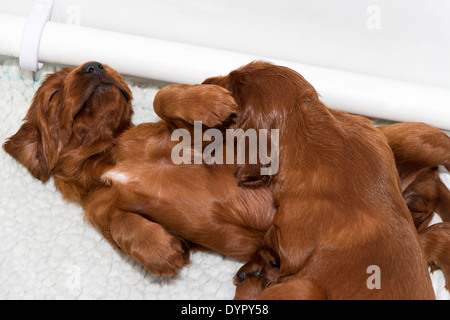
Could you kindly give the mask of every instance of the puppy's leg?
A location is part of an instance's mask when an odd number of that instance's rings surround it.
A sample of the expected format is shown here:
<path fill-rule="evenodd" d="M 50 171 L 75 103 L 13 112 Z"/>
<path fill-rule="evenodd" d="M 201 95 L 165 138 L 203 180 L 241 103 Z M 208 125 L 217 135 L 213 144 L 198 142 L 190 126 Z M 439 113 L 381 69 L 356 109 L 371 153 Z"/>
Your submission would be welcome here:
<path fill-rule="evenodd" d="M 114 192 L 106 192 L 98 191 L 92 195 L 90 200 L 85 208 L 85 214 L 90 223 L 113 245 L 125 254 L 136 260 L 140 263 L 151 273 L 157 275 L 174 275 L 185 265 L 189 263 L 189 250 L 183 241 L 167 231 L 163 226 L 148 220 L 137 214 L 120 210 L 115 205 L 115 196 Z"/>
<path fill-rule="evenodd" d="M 400 123 L 379 127 L 378 128 L 386 137 L 395 157 L 395 160 L 401 177 L 403 171 L 412 171 L 427 167 L 435 167 L 441 165 L 445 166 L 450 171 L 450 137 L 440 130 L 423 123 Z"/>
<path fill-rule="evenodd" d="M 439 268 L 442 270 L 446 281 L 446 288 L 450 290 L 450 223 L 445 222 L 432 225 L 426 228 L 419 233 L 421 243 L 428 259 L 428 262 L 433 271 Z"/>
<path fill-rule="evenodd" d="M 450 137 L 440 130 L 423 123 L 401 123 L 397 124 L 379 127 L 379 130 L 385 135 L 394 154 L 397 167 L 402 183 L 403 195 L 413 216 L 417 216 L 421 222 L 420 226 L 416 224 L 419 228 L 423 225 L 426 225 L 433 212 L 437 211 L 443 220 L 450 222 L 450 193 L 447 188 L 442 182 L 438 174 L 438 166 L 443 165 L 446 169 L 450 171 Z"/>
<path fill-rule="evenodd" d="M 265 263 L 258 250 L 258 252 L 252 258 L 239 269 L 234 278 L 234 284 L 238 286 L 241 283 L 249 279 L 254 278 L 261 278 L 262 273 L 265 269 Z"/>
<path fill-rule="evenodd" d="M 174 84 L 166 87 L 160 90 L 155 97 L 154 102 L 154 109 L 156 114 L 165 121 L 172 124 L 176 127 L 185 127 L 186 125 L 191 125 L 196 121 L 200 121 L 208 127 L 214 127 L 220 125 L 235 114 L 237 106 L 229 91 L 219 86 L 213 85 L 194 85 Z"/>
<path fill-rule="evenodd" d="M 156 223 L 150 221 L 136 214 L 127 212 L 122 212 L 116 214 L 111 221 L 110 230 L 111 237 L 120 249 L 127 255 L 141 263 L 150 273 L 161 276 L 166 275 L 176 275 L 178 270 L 182 269 L 183 266 L 189 263 L 189 253 L 182 241 L 170 233 L 162 226 Z"/>
<path fill-rule="evenodd" d="M 264 251 L 259 249 L 252 258 L 238 270 L 234 279 L 234 283 L 236 286 L 235 300 L 249 300 L 258 299 L 267 286 L 278 278 L 279 272 L 279 265 L 273 266 L 267 265 L 267 261 L 268 255 L 264 256 Z M 275 265 L 275 261 L 270 262 Z M 275 271 L 269 269 L 277 269 Z"/>
<path fill-rule="evenodd" d="M 234 300 L 255 300 L 259 298 L 263 292 L 266 286 L 267 281 L 262 277 L 252 277 L 236 284 L 236 290 Z"/>

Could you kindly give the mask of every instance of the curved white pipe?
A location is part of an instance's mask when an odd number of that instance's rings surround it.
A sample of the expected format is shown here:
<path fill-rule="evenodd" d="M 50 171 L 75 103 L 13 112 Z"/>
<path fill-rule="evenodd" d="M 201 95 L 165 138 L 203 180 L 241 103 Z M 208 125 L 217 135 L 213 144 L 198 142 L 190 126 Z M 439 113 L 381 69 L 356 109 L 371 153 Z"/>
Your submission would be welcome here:
<path fill-rule="evenodd" d="M 292 68 L 300 73 L 313 84 L 326 104 L 331 108 L 372 117 L 396 121 L 413 121 L 424 122 L 445 130 L 450 130 L 450 90 L 349 72 L 342 71 L 262 57 L 133 35 L 53 22 L 48 22 L 42 34 L 39 53 L 39 61 L 72 65 L 78 65 L 91 60 L 97 60 L 110 65 L 123 74 L 177 83 L 199 83 L 208 77 L 228 73 L 232 70 L 255 59 L 263 59 Z M 12 15 L 0 14 L 0 30 L 9 30 L 0 34 L 0 54 L 18 57 L 20 53 L 20 41 L 26 18 Z"/>

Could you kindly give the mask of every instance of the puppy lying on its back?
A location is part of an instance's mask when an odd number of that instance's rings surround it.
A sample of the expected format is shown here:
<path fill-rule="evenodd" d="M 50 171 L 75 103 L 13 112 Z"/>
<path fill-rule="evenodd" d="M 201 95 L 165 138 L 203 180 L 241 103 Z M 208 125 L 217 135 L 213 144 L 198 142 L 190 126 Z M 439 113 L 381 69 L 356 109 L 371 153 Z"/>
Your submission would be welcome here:
<path fill-rule="evenodd" d="M 280 168 L 270 181 L 277 213 L 256 255 L 238 271 L 238 287 L 245 287 L 260 288 L 260 298 L 283 296 L 294 281 L 297 294 L 302 298 L 357 299 L 434 299 L 434 294 L 427 268 L 427 261 L 409 211 L 402 197 L 401 185 L 393 154 L 385 136 L 366 119 L 329 109 L 320 101 L 314 88 L 299 74 L 290 69 L 262 62 L 254 62 L 232 72 L 228 76 L 209 79 L 204 83 L 220 85 L 231 91 L 244 117 L 238 118 L 237 125 L 243 129 L 280 129 Z M 236 177 L 242 182 L 260 179 L 258 171 L 246 164 L 236 169 Z M 381 289 L 374 290 L 367 285 L 367 271 L 375 265 L 382 274 Z M 259 281 L 245 279 L 257 276 Z"/>
<path fill-rule="evenodd" d="M 256 250 L 271 222 L 274 211 L 269 189 L 250 190 L 238 186 L 233 176 L 234 165 L 210 166 L 204 163 L 200 165 L 173 165 L 170 154 L 177 142 L 171 140 L 171 135 L 177 124 L 183 126 L 180 116 L 185 118 L 202 116 L 206 126 L 218 126 L 235 112 L 236 106 L 228 91 L 218 86 L 179 86 L 166 89 L 155 97 L 155 109 L 162 120 L 156 123 L 147 123 L 135 126 L 131 123 L 131 92 L 121 76 L 114 69 L 96 62 L 89 62 L 77 68 L 64 69 L 48 76 L 36 93 L 30 108 L 19 131 L 4 143 L 4 149 L 26 167 L 35 178 L 45 182 L 53 175 L 56 188 L 69 200 L 81 204 L 90 223 L 112 244 L 124 253 L 138 261 L 150 272 L 157 275 L 174 274 L 189 262 L 189 248 L 201 247 L 247 261 Z M 174 94 L 174 88 L 183 95 Z"/>

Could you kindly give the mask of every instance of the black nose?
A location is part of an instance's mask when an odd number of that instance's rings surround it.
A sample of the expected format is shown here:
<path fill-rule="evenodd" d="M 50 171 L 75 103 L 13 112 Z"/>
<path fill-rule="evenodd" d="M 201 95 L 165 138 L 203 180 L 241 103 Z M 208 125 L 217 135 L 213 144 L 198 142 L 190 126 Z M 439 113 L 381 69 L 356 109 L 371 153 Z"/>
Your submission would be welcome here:
<path fill-rule="evenodd" d="M 82 69 L 82 73 L 85 74 L 96 74 L 100 75 L 103 71 L 104 73 L 104 68 L 102 64 L 94 61 L 94 62 L 87 63 Z"/>

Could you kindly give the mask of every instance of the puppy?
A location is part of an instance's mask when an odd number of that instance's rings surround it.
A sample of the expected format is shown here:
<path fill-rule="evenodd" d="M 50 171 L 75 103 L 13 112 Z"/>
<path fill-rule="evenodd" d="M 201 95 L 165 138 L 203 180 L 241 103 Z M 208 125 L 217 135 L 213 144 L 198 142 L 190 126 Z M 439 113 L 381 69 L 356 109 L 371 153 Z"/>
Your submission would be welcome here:
<path fill-rule="evenodd" d="M 218 126 L 235 112 L 236 105 L 228 91 L 218 86 L 179 86 L 175 88 L 183 95 L 172 94 L 173 86 L 155 97 L 155 109 L 163 120 L 134 126 L 131 122 L 132 110 L 131 104 L 132 94 L 122 77 L 112 68 L 97 62 L 89 62 L 78 67 L 65 69 L 48 76 L 36 93 L 30 108 L 19 131 L 4 143 L 4 149 L 26 167 L 35 178 L 45 182 L 53 175 L 55 186 L 67 200 L 80 204 L 83 208 L 87 219 L 108 241 L 122 252 L 138 261 L 150 272 L 156 275 L 172 275 L 189 262 L 189 247 L 211 250 L 242 260 L 248 260 L 258 247 L 273 218 L 274 210 L 269 189 L 250 190 L 238 186 L 233 176 L 234 165 L 173 165 L 170 152 L 178 142 L 170 140 L 176 122 L 180 125 L 202 113 L 206 126 Z M 179 120 L 178 115 L 185 116 L 186 121 Z"/>
<path fill-rule="evenodd" d="M 237 128 L 280 129 L 280 171 L 269 179 L 277 211 L 272 224 L 255 256 L 241 268 L 237 277 L 242 285 L 261 288 L 261 298 L 265 291 L 276 285 L 278 290 L 292 287 L 292 280 L 299 296 L 316 297 L 321 291 L 327 299 L 434 299 L 434 294 L 427 268 L 427 261 L 410 213 L 402 197 L 401 183 L 396 167 L 394 156 L 385 136 L 366 119 L 329 109 L 319 100 L 317 92 L 306 80 L 293 70 L 263 62 L 253 62 L 225 76 L 208 79 L 203 83 L 219 85 L 231 91 L 240 109 Z M 257 170 L 244 164 L 236 169 L 236 176 L 240 183 L 262 179 Z M 381 273 L 381 282 L 374 288 L 368 284 L 369 272 L 374 265 Z M 261 284 L 245 284 L 246 279 L 254 276 L 271 285 L 267 288 Z"/>
<path fill-rule="evenodd" d="M 64 69 L 48 77 L 39 89 L 19 131 L 5 142 L 4 149 L 24 165 L 34 177 L 45 183 L 53 173 L 55 184 L 65 198 L 83 206 L 87 218 L 112 244 L 125 254 L 139 261 L 149 272 L 159 275 L 174 274 L 189 261 L 189 250 L 194 248 L 211 250 L 246 261 L 254 254 L 271 224 L 275 211 L 270 190 L 263 186 L 252 190 L 238 186 L 233 176 L 235 165 L 173 165 L 170 154 L 176 142 L 170 140 L 174 129 L 183 128 L 192 132 L 194 120 L 202 121 L 205 127 L 224 128 L 235 112 L 241 114 L 227 90 L 213 85 L 204 86 L 172 85 L 160 90 L 154 101 L 154 109 L 163 121 L 132 126 L 131 92 L 120 75 L 111 68 L 96 62 L 89 62 L 77 68 Z M 411 146 L 401 144 L 401 137 L 395 147 L 414 150 Z M 392 132 L 394 138 L 407 131 Z M 423 133 L 433 129 L 428 126 L 424 126 Z M 415 154 L 406 156 L 417 158 Z"/>
<path fill-rule="evenodd" d="M 450 216 L 450 192 L 438 177 L 438 166 L 442 165 L 450 170 L 450 138 L 441 131 L 423 123 L 401 123 L 397 124 L 377 127 L 386 138 L 390 147 L 393 151 L 397 167 L 402 183 L 402 194 L 411 213 L 417 229 L 431 269 L 442 269 L 447 283 L 450 283 L 450 262 L 448 258 L 450 254 Z M 165 112 L 166 121 L 171 121 L 175 127 L 188 124 L 192 126 L 195 119 L 209 122 L 210 110 L 197 111 L 186 107 L 192 105 L 186 100 L 186 94 L 192 86 L 182 85 L 170 85 L 159 92 L 155 101 L 155 110 L 161 114 L 163 107 L 177 101 L 176 113 L 169 115 Z M 267 181 L 269 176 L 239 181 L 240 184 L 254 188 L 260 185 L 263 180 Z M 434 212 L 438 213 L 444 221 L 443 223 L 428 227 Z M 249 115 L 244 114 L 244 110 L 238 107 L 236 112 L 238 116 L 237 120 L 247 121 Z M 207 85 L 209 81 L 218 81 L 217 77 L 203 82 Z M 237 296 L 246 296 L 241 292 L 244 290 L 238 290 Z M 259 169 L 253 165 L 252 170 Z M 227 84 L 225 88 L 232 89 Z M 238 289 L 242 289 L 241 285 Z"/>

